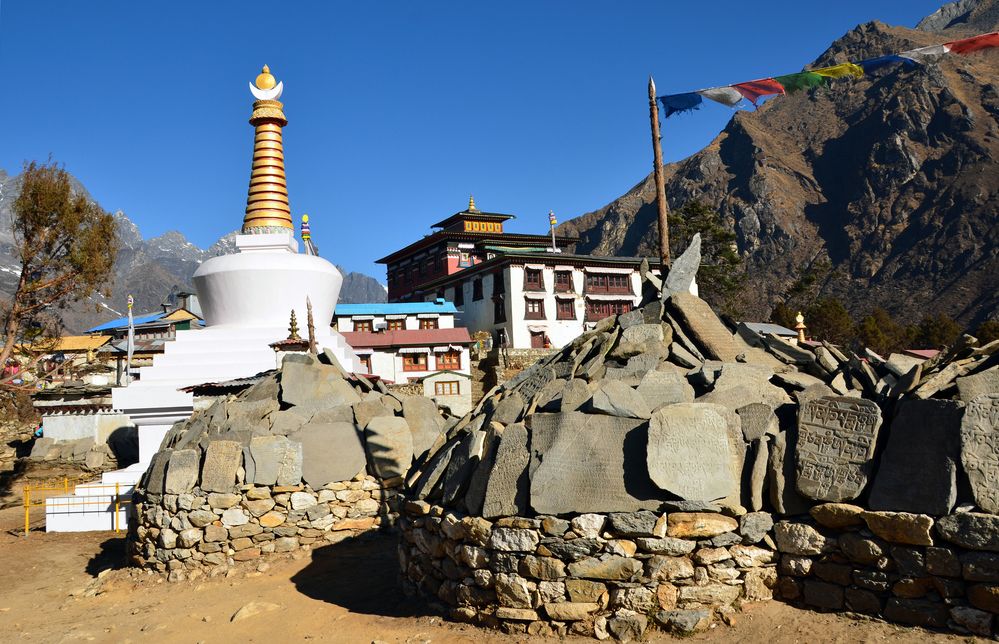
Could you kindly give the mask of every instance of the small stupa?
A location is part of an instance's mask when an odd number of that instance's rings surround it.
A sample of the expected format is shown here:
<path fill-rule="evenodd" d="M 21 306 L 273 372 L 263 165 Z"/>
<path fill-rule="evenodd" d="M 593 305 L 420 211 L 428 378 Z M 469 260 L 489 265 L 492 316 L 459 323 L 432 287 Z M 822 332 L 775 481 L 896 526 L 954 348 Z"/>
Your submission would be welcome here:
<path fill-rule="evenodd" d="M 255 99 L 249 121 L 255 128 L 254 150 L 246 205 L 241 232 L 235 239 L 238 252 L 205 260 L 193 277 L 206 322 L 205 329 L 178 332 L 175 340 L 168 343 L 150 367 L 140 368 L 138 381 L 112 391 L 113 408 L 129 415 L 139 430 L 139 462 L 131 467 L 104 475 L 100 486 L 78 486 L 76 495 L 107 496 L 114 485 L 132 486 L 139 480 L 172 424 L 188 418 L 194 410 L 193 395 L 180 389 L 191 385 L 235 379 L 274 369 L 275 354 L 271 344 L 286 338 L 289 310 L 304 320 L 309 300 L 317 323 L 316 344 L 320 351 L 327 350 L 348 373 L 359 370 L 359 360 L 341 335 L 329 327 L 344 277 L 333 264 L 315 254 L 300 253 L 291 214 L 284 164 L 282 129 L 288 122 L 279 99 L 284 88 L 265 66 L 249 88 Z M 47 517 L 50 530 L 90 530 L 111 529 L 114 523 L 98 504 L 80 504 L 80 512 L 70 511 Z"/>

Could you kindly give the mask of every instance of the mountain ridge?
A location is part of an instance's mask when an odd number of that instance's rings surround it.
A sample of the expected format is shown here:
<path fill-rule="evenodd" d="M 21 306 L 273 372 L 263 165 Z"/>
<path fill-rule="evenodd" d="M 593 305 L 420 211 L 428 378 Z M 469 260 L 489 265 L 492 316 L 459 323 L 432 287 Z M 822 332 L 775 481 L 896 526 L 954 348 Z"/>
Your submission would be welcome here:
<path fill-rule="evenodd" d="M 910 70 L 901 65 L 851 81 L 775 98 L 752 112 L 736 112 L 719 135 L 701 151 L 666 167 L 667 195 L 672 210 L 696 200 L 716 209 L 733 232 L 746 268 L 746 286 L 738 301 L 746 318 L 768 319 L 775 304 L 789 301 L 796 286 L 808 275 L 818 278 L 811 297 L 836 296 L 858 317 L 881 305 L 902 321 L 913 322 L 929 314 L 945 313 L 968 325 L 999 315 L 999 224 L 996 220 L 999 188 L 999 54 L 987 51 L 966 56 L 946 56 L 938 63 Z M 809 67 L 829 65 L 934 44 L 996 29 L 999 19 L 999 0 L 948 4 L 920 23 L 924 29 L 889 26 L 876 21 L 860 25 L 833 42 Z M 559 232 L 580 236 L 577 252 L 613 255 L 656 255 L 657 235 L 654 183 L 650 174 L 619 198 L 603 207 L 562 223 Z M 664 123 L 664 143 L 668 144 L 669 130 L 683 115 Z"/>

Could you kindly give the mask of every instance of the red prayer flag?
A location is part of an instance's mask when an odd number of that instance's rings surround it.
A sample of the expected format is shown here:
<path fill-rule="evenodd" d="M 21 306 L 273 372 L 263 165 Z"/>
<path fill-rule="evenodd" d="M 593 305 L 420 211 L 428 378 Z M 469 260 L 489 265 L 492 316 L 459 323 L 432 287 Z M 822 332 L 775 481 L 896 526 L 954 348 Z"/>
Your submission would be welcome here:
<path fill-rule="evenodd" d="M 999 31 L 947 43 L 944 44 L 951 52 L 963 55 L 983 49 L 994 47 L 999 47 Z"/>
<path fill-rule="evenodd" d="M 736 90 L 755 105 L 760 97 L 770 95 L 785 94 L 785 89 L 781 84 L 772 78 L 768 78 L 740 83 L 732 85 Z"/>

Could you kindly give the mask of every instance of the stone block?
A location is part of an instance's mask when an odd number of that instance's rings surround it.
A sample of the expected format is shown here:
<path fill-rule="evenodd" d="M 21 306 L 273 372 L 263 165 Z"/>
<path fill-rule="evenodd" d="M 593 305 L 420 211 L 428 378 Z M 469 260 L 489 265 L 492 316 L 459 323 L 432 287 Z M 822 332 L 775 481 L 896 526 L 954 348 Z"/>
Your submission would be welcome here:
<path fill-rule="evenodd" d="M 683 499 L 709 501 L 726 497 L 736 492 L 736 485 L 732 475 L 728 429 L 725 419 L 712 409 L 692 403 L 688 405 L 670 405 L 657 410 L 651 418 L 648 431 L 647 462 L 649 476 L 658 487 Z"/>
<path fill-rule="evenodd" d="M 667 533 L 670 537 L 681 538 L 709 538 L 738 529 L 738 523 L 735 519 L 720 514 L 702 513 L 674 512 L 667 515 Z"/>
<path fill-rule="evenodd" d="M 648 419 L 651 413 L 651 409 L 645 399 L 633 388 L 618 380 L 605 380 L 594 392 L 589 403 L 590 412 L 625 418 Z"/>
<path fill-rule="evenodd" d="M 353 423 L 342 422 L 311 423 L 291 437 L 292 441 L 301 443 L 302 457 L 302 479 L 315 489 L 331 482 L 349 480 L 365 469 L 366 461 L 365 453 L 357 430 Z"/>
<path fill-rule="evenodd" d="M 805 603 L 811 606 L 832 610 L 841 610 L 844 605 L 844 589 L 838 585 L 826 582 L 811 580 L 805 580 L 803 583 L 803 593 Z"/>
<path fill-rule="evenodd" d="M 379 478 L 386 479 L 406 475 L 413 460 L 413 435 L 405 418 L 388 415 L 372 417 L 365 427 L 365 444 L 375 473 Z"/>
<path fill-rule="evenodd" d="M 949 615 L 948 607 L 942 603 L 934 601 L 915 599 L 906 599 L 894 597 L 888 599 L 884 612 L 884 617 L 889 620 L 900 623 L 925 627 L 942 628 L 946 626 Z"/>
<path fill-rule="evenodd" d="M 568 567 L 569 576 L 587 579 L 629 581 L 642 572 L 642 563 L 635 559 L 612 555 L 603 559 L 589 558 L 571 563 Z"/>
<path fill-rule="evenodd" d="M 240 442 L 225 440 L 213 440 L 208 445 L 205 451 L 204 461 L 201 468 L 201 487 L 203 491 L 224 493 L 231 492 L 236 484 L 236 474 L 242 463 L 242 446 Z"/>
<path fill-rule="evenodd" d="M 999 552 L 999 516 L 991 514 L 964 512 L 939 518 L 936 523 L 936 530 L 943 539 L 949 542 L 968 549 Z"/>
<path fill-rule="evenodd" d="M 934 522 L 931 516 L 902 512 L 866 512 L 861 515 L 870 530 L 876 535 L 892 543 L 915 545 L 934 545 L 931 530 Z"/>
<path fill-rule="evenodd" d="M 166 473 L 164 491 L 168 494 L 181 494 L 191 491 L 198 482 L 200 459 L 200 453 L 193 449 L 174 450 L 170 457 Z"/>
<path fill-rule="evenodd" d="M 254 477 L 253 482 L 257 485 L 296 485 L 301 482 L 303 452 L 301 443 L 297 441 L 291 441 L 285 436 L 258 436 L 251 438 L 249 447 L 251 456 L 254 463 Z"/>
<path fill-rule="evenodd" d="M 961 427 L 961 461 L 971 486 L 975 503 L 986 512 L 999 515 L 999 433 L 999 393 L 977 395 L 966 407 Z"/>

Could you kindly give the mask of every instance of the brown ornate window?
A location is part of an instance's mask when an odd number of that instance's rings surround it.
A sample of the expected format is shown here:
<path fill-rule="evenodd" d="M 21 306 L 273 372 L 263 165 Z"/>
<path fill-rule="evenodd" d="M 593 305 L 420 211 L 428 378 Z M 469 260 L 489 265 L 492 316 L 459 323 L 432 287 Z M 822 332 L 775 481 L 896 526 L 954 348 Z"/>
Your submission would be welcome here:
<path fill-rule="evenodd" d="M 371 374 L 372 372 L 371 359 L 371 355 L 359 355 L 358 357 L 361 364 L 362 373 Z"/>
<path fill-rule="evenodd" d="M 573 292 L 572 273 L 569 271 L 555 271 L 554 276 L 554 287 L 556 292 Z"/>
<path fill-rule="evenodd" d="M 353 323 L 353 330 L 356 332 L 371 332 L 372 328 L 370 320 L 355 320 Z"/>
<path fill-rule="evenodd" d="M 562 320 L 576 320 L 575 304 L 574 300 L 570 299 L 556 299 L 556 307 L 557 319 Z"/>
<path fill-rule="evenodd" d="M 411 371 L 427 371 L 428 367 L 427 354 L 423 353 L 407 353 L 403 355 L 403 370 L 408 372 Z"/>
<path fill-rule="evenodd" d="M 524 289 L 528 291 L 543 291 L 544 289 L 542 273 L 542 269 L 537 269 L 525 268 L 525 274 Z"/>
<path fill-rule="evenodd" d="M 596 321 L 602 319 L 611 315 L 624 313 L 632 310 L 632 303 L 628 301 L 586 300 L 586 321 Z"/>
<path fill-rule="evenodd" d="M 539 299 L 526 299 L 525 304 L 525 319 L 545 319 L 544 306 L 544 301 Z"/>
<path fill-rule="evenodd" d="M 393 319 L 391 320 L 387 320 L 387 327 L 389 331 L 396 330 L 405 330 L 405 319 Z"/>
<path fill-rule="evenodd" d="M 434 318 L 427 318 L 425 319 L 419 319 L 419 327 L 421 330 L 430 329 L 439 329 L 438 319 Z"/>
<path fill-rule="evenodd" d="M 454 370 L 456 371 L 461 369 L 461 351 L 450 351 L 436 354 L 436 362 L 437 370 Z"/>
<path fill-rule="evenodd" d="M 630 275 L 626 274 L 615 274 L 587 273 L 585 282 L 586 288 L 586 292 L 595 293 L 631 293 Z"/>

